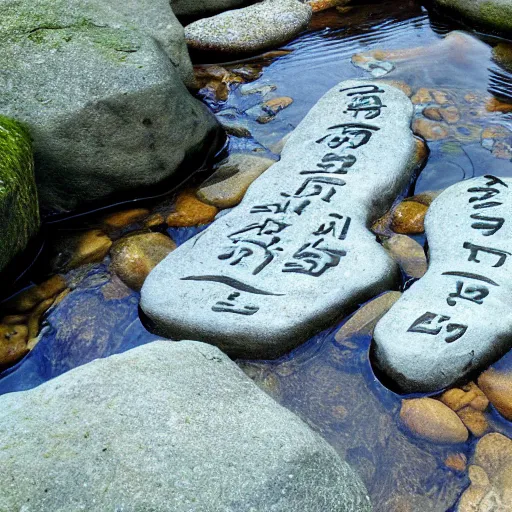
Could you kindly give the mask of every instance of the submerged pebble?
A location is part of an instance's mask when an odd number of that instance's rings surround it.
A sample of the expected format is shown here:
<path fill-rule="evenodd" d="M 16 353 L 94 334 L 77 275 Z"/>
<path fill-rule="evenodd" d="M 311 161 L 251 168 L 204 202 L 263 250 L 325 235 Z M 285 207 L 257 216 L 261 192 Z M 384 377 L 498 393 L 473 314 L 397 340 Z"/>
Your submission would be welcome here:
<path fill-rule="evenodd" d="M 168 215 L 166 222 L 169 227 L 190 227 L 208 223 L 213 221 L 218 211 L 216 207 L 205 203 L 199 200 L 196 196 L 195 191 L 188 189 L 179 194 L 175 204 L 175 211 Z"/>

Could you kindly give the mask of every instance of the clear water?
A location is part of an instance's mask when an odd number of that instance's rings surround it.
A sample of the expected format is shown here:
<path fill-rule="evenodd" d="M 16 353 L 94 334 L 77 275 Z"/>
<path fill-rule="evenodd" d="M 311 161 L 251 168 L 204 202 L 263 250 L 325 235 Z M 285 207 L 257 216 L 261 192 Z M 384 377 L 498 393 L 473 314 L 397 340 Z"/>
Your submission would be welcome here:
<path fill-rule="evenodd" d="M 475 439 L 458 446 L 443 447 L 413 438 L 401 428 L 398 418 L 401 398 L 384 387 L 373 374 L 368 356 L 371 339 L 365 335 L 357 335 L 340 345 L 334 338 L 340 322 L 278 361 L 238 361 L 245 372 L 278 401 L 295 412 L 320 433 L 359 471 L 369 490 L 376 511 L 444 511 L 453 508 L 468 483 L 467 473 L 458 474 L 447 469 L 443 462 L 448 454 L 463 453 L 470 457 Z M 246 150 L 264 151 L 293 129 L 326 91 L 342 80 L 372 75 L 351 63 L 352 55 L 377 49 L 398 50 L 439 44 L 449 31 L 462 28 L 433 14 L 418 2 L 394 1 L 356 6 L 342 15 L 334 9 L 315 15 L 309 29 L 283 48 L 286 52 L 275 58 L 255 57 L 242 62 L 222 63 L 228 69 L 248 65 L 262 68 L 261 76 L 250 84 L 233 86 L 226 102 L 204 99 L 217 115 L 230 117 L 248 128 L 253 136 L 247 139 L 230 139 L 227 151 Z M 442 91 L 460 113 L 461 118 L 443 140 L 429 141 L 430 157 L 410 193 L 444 188 L 458 181 L 489 173 L 512 177 L 512 159 L 494 153 L 482 141 L 483 129 L 497 125 L 512 128 L 512 114 L 486 111 L 485 104 L 496 94 L 504 101 L 512 97 L 512 75 L 493 61 L 492 48 L 499 40 L 479 35 L 474 44 L 464 47 L 440 47 L 433 52 L 410 52 L 396 60 L 393 70 L 383 78 L 404 81 L 414 92 L 421 87 Z M 158 339 L 144 328 L 139 318 L 137 293 L 129 290 L 109 273 L 108 261 L 74 273 L 78 287 L 46 318 L 42 340 L 26 358 L 0 376 L 0 393 L 28 389 L 98 357 L 104 357 Z M 266 97 L 290 96 L 294 102 L 268 124 L 258 124 L 254 107 L 263 101 L 261 94 L 244 94 L 247 89 L 271 84 L 276 89 Z M 512 425 L 491 410 L 488 416 L 492 430 L 506 433 L 512 437 Z M 170 236 L 179 244 L 195 234 L 197 229 L 169 230 Z M 54 227 L 48 240 L 58 239 L 67 228 Z M 512 353 L 497 364 L 512 369 Z M 31 278 L 38 280 L 37 268 Z M 417 108 L 417 117 L 421 116 L 422 107 Z M 477 99 L 468 102 L 467 94 Z"/>

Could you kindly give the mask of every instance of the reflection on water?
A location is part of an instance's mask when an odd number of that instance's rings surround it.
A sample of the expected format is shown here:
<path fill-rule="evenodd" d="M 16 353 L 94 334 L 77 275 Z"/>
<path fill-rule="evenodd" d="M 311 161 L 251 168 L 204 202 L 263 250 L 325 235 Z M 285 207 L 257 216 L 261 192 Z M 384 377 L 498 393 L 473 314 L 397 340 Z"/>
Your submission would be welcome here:
<path fill-rule="evenodd" d="M 410 193 L 442 189 L 458 181 L 485 174 L 512 176 L 512 108 L 493 99 L 493 92 L 503 100 L 511 96 L 511 74 L 493 62 L 492 47 L 497 41 L 464 37 L 445 40 L 446 33 L 455 28 L 438 19 L 433 20 L 419 3 L 398 1 L 356 6 L 343 13 L 332 10 L 315 15 L 309 30 L 292 42 L 275 58 L 252 58 L 242 64 L 265 68 L 259 78 L 249 84 L 233 84 L 225 102 L 208 98 L 209 106 L 220 116 L 238 122 L 250 132 L 250 136 L 230 138 L 229 150 L 265 151 L 293 129 L 326 91 L 342 80 L 380 74 L 385 79 L 406 82 L 416 107 L 416 125 L 429 144 L 431 156 Z M 238 362 L 261 387 L 319 431 L 361 474 L 370 492 L 376 511 L 444 511 L 453 506 L 468 483 L 467 474 L 448 469 L 444 462 L 448 455 L 458 453 L 471 456 L 474 440 L 459 446 L 442 447 L 412 438 L 402 429 L 398 420 L 400 398 L 383 386 L 372 373 L 368 358 L 371 337 L 358 335 L 339 343 L 334 340 L 338 326 L 318 335 L 296 351 L 278 361 Z M 138 293 L 131 291 L 111 274 L 106 263 L 75 272 L 76 287 L 47 318 L 41 341 L 25 359 L 4 374 L 0 382 L 0 393 L 30 388 L 86 362 L 131 348 L 158 338 L 144 330 L 138 315 Z M 293 97 L 293 103 L 268 124 L 258 123 L 256 112 L 261 101 L 282 96 Z M 492 429 L 512 435 L 512 426 L 493 412 L 489 415 Z M 171 229 L 169 233 L 178 245 L 199 231 L 194 229 Z M 366 66 L 355 66 L 351 60 L 354 54 L 363 54 Z M 496 366 L 512 369 L 512 355 L 507 355 Z M 224 64 L 228 70 L 241 63 Z M 376 49 L 387 50 L 368 56 Z"/>

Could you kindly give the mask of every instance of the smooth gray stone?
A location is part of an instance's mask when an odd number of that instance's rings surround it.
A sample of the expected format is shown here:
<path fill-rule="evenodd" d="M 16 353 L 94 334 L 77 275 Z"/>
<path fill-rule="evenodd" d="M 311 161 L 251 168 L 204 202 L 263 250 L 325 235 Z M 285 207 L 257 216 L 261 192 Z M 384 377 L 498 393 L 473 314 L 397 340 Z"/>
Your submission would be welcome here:
<path fill-rule="evenodd" d="M 501 34 L 510 36 L 512 29 L 512 4 L 511 0 L 435 0 L 434 4 L 437 9 L 455 18 L 459 21 L 461 19 L 473 25 L 493 31 Z"/>
<path fill-rule="evenodd" d="M 277 46 L 291 39 L 307 27 L 312 15 L 312 11 L 310 6 L 297 0 L 266 0 L 244 8 L 225 12 L 209 18 L 204 18 L 185 26 L 185 36 L 188 46 L 194 49 L 205 51 L 218 51 L 238 53 L 243 52 L 253 52 Z"/>
<path fill-rule="evenodd" d="M 113 511 L 192 512 L 259 511 L 292 512 L 370 512 L 371 506 L 364 486 L 357 475 L 324 440 L 296 416 L 275 402 L 244 375 L 240 369 L 215 347 L 192 341 L 177 343 L 157 341 L 121 354 L 97 360 L 66 373 L 32 390 L 4 395 L 0 399 L 0 464 L 2 475 L 0 490 L 0 510 L 31 512 L 100 512 Z"/>
<path fill-rule="evenodd" d="M 351 307 L 393 287 L 399 272 L 396 264 L 366 227 L 387 210 L 397 195 L 409 181 L 416 162 L 414 138 L 409 128 L 413 110 L 410 100 L 396 88 L 370 82 L 346 81 L 329 91 L 308 114 L 291 135 L 283 150 L 281 161 L 271 167 L 250 186 L 241 204 L 200 234 L 181 246 L 151 272 L 142 290 L 141 306 L 160 334 L 179 339 L 192 337 L 215 344 L 233 356 L 251 358 L 275 358 L 297 346 L 347 313 Z M 355 109 L 363 97 L 382 102 L 386 107 L 360 111 L 347 110 L 349 103 Z M 365 95 L 357 94 L 374 88 L 385 92 Z M 375 115 L 374 119 L 364 119 L 365 115 Z"/>
<path fill-rule="evenodd" d="M 202 159 L 211 145 L 218 123 L 205 106 L 191 96 L 183 84 L 180 74 L 159 42 L 142 31 L 126 28 L 127 20 L 123 17 L 112 23 L 120 28 L 112 28 L 97 15 L 91 22 L 88 14 L 91 4 L 82 7 L 60 1 L 38 0 L 31 2 L 0 0 L 0 87 L 0 112 L 27 124 L 33 140 L 37 180 L 41 202 L 46 210 L 71 210 L 96 201 L 101 201 L 152 186 L 169 179 L 187 157 Z M 111 19 L 107 7 L 103 11 L 106 20 Z"/>
<path fill-rule="evenodd" d="M 512 315 L 510 311 L 512 252 L 512 179 L 497 181 L 491 175 L 461 182 L 450 187 L 434 200 L 428 211 L 425 222 L 425 228 L 430 250 L 429 268 L 425 276 L 411 286 L 377 325 L 374 334 L 374 358 L 376 366 L 403 392 L 433 392 L 453 384 L 475 371 L 483 369 L 512 347 Z"/>

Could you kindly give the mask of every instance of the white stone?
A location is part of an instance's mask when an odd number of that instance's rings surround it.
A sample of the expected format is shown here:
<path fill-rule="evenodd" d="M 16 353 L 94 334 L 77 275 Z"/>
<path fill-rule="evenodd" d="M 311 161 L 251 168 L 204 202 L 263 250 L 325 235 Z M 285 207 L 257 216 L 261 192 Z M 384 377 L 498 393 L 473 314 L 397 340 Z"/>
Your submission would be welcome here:
<path fill-rule="evenodd" d="M 512 180 L 485 176 L 455 184 L 441 194 L 431 205 L 426 217 L 425 226 L 430 252 L 429 268 L 424 277 L 415 283 L 377 324 L 374 335 L 374 363 L 401 390 L 407 392 L 432 392 L 453 384 L 475 370 L 483 369 L 512 347 L 512 313 L 510 307 L 512 288 Z"/>
<path fill-rule="evenodd" d="M 415 141 L 409 127 L 413 110 L 408 98 L 396 88 L 372 82 L 347 81 L 340 84 L 327 93 L 309 113 L 292 134 L 283 151 L 281 161 L 271 167 L 251 185 L 240 205 L 216 221 L 206 230 L 181 246 L 151 272 L 142 290 L 141 307 L 154 323 L 159 333 L 177 339 L 192 337 L 215 344 L 231 355 L 239 357 L 276 357 L 297 346 L 347 313 L 349 308 L 393 287 L 398 271 L 396 264 L 379 244 L 367 227 L 387 210 L 397 195 L 409 182 L 415 163 Z M 349 110 L 358 106 L 372 110 Z"/>

